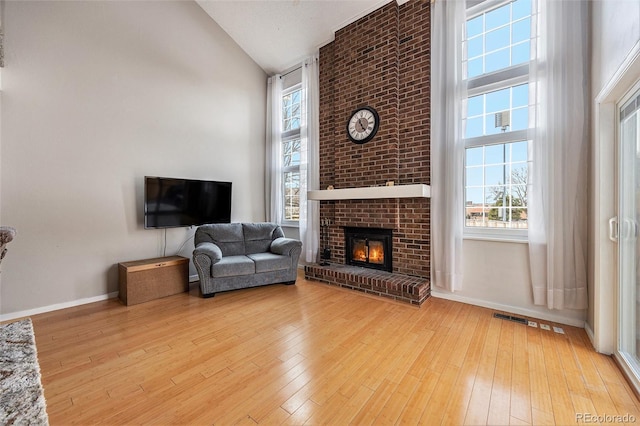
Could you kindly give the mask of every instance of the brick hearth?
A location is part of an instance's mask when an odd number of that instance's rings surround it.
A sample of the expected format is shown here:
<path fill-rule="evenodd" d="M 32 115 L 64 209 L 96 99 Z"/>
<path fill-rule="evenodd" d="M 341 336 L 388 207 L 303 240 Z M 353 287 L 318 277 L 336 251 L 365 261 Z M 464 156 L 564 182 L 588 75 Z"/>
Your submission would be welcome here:
<path fill-rule="evenodd" d="M 363 292 L 367 294 L 385 297 L 419 306 L 430 296 L 430 283 L 428 279 L 381 271 L 359 267 L 343 265 L 330 265 L 326 266 L 308 265 L 305 269 L 305 278 L 326 283 L 349 289 Z"/>

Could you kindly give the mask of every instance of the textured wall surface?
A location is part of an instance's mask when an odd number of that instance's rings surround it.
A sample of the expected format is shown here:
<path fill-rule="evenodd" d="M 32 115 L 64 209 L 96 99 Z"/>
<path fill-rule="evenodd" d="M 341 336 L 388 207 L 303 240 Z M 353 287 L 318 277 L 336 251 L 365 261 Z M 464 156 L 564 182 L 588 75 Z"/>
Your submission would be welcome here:
<path fill-rule="evenodd" d="M 330 184 L 338 188 L 381 186 L 393 180 L 396 185 L 420 183 L 429 185 L 430 65 L 430 2 L 422 0 L 413 0 L 399 6 L 393 1 L 337 32 L 334 41 L 320 49 L 320 187 L 324 189 Z M 422 198 L 405 199 L 351 200 L 321 203 L 321 217 L 332 221 L 327 242 L 325 237 L 322 244 L 332 248 L 332 262 L 344 263 L 344 242 L 343 227 L 352 226 L 393 229 L 393 272 L 429 278 L 430 260 L 430 200 Z M 363 105 L 375 108 L 380 116 L 380 127 L 377 134 L 370 142 L 360 145 L 352 143 L 347 137 L 346 124 L 352 112 Z"/>

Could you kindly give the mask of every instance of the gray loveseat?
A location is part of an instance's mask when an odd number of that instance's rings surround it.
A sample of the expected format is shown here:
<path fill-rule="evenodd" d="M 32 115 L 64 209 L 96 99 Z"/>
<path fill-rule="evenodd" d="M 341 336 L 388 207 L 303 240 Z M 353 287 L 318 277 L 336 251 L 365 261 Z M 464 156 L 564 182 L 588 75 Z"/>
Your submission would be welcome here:
<path fill-rule="evenodd" d="M 230 224 L 212 224 L 199 226 L 195 234 L 193 260 L 199 276 L 201 290 L 204 297 L 212 297 L 218 292 L 277 283 L 295 284 L 297 276 L 297 267 L 302 245 L 300 241 L 285 237 L 281 227 L 273 223 L 232 223 Z"/>

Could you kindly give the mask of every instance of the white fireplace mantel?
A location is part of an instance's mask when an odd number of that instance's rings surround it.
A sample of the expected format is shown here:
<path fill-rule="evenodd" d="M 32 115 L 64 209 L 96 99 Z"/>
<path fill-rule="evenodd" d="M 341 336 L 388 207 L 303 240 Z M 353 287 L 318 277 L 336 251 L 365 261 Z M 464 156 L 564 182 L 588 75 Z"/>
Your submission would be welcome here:
<path fill-rule="evenodd" d="M 430 186 L 423 184 L 411 184 L 409 185 L 401 185 L 387 186 L 350 188 L 327 190 L 312 190 L 307 192 L 307 196 L 309 200 L 318 200 L 322 201 L 333 200 L 381 199 L 390 198 L 430 198 Z"/>

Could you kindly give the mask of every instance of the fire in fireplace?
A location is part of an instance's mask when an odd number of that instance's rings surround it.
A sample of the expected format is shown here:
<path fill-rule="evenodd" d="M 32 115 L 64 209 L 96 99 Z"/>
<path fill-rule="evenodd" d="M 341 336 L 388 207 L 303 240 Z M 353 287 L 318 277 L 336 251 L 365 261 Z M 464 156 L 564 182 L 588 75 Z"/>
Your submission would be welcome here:
<path fill-rule="evenodd" d="M 345 227 L 345 263 L 350 265 L 359 266 L 388 271 L 392 272 L 392 230 L 388 229 Z"/>

